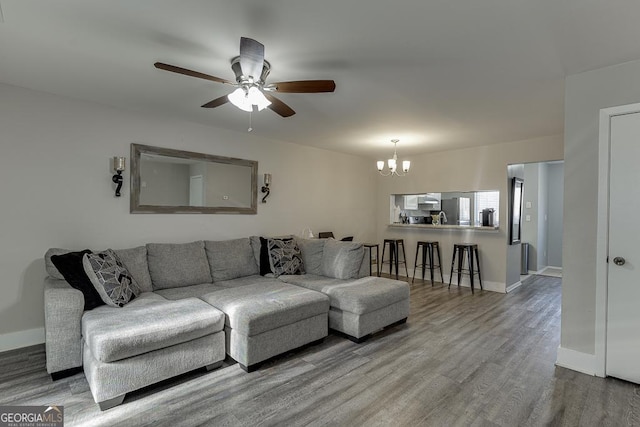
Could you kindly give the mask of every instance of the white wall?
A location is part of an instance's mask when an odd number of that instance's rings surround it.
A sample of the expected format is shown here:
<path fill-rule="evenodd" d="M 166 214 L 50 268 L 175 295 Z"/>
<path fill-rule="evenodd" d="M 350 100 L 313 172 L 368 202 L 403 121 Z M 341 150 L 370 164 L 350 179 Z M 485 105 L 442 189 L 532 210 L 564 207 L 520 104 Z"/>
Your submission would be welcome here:
<path fill-rule="evenodd" d="M 603 108 L 640 102 L 640 61 L 634 61 L 566 77 L 565 91 L 564 197 L 563 252 L 563 287 L 561 337 L 561 348 L 591 355 L 595 352 L 595 323 L 596 265 L 606 260 L 596 258 L 596 221 L 598 194 L 598 149 L 599 111 Z"/>
<path fill-rule="evenodd" d="M 0 347 L 28 345 L 42 336 L 43 318 L 43 280 L 45 273 L 42 256 L 49 247 L 80 249 L 124 248 L 151 242 L 185 242 L 201 239 L 226 239 L 257 234 L 274 235 L 300 232 L 305 226 L 316 230 L 332 230 L 337 235 L 354 235 L 356 240 L 374 240 L 376 236 L 375 223 L 375 197 L 376 173 L 369 160 L 319 149 L 261 139 L 259 128 L 252 133 L 228 131 L 206 126 L 116 109 L 0 84 L 0 194 L 2 198 L 0 227 Z M 122 198 L 115 198 L 110 160 L 114 156 L 128 156 L 131 142 L 259 161 L 259 176 L 266 172 L 273 173 L 271 196 L 266 204 L 259 203 L 258 215 L 129 214 L 129 170 L 125 172 Z"/>
<path fill-rule="evenodd" d="M 377 241 L 381 242 L 385 238 L 404 238 L 411 275 L 415 253 L 415 248 L 417 240 L 439 240 L 443 251 L 443 263 L 446 279 L 450 270 L 452 244 L 463 241 L 472 241 L 478 243 L 482 264 L 483 282 L 491 289 L 504 292 L 506 288 L 507 276 L 507 241 L 508 237 L 507 218 L 507 165 L 512 164 L 563 159 L 563 138 L 561 134 L 537 139 L 472 148 L 419 155 L 406 159 L 411 160 L 411 171 L 406 177 L 396 178 L 378 176 L 378 185 L 375 215 L 377 219 Z M 500 190 L 500 208 L 499 213 L 500 229 L 496 232 L 480 232 L 445 230 L 432 231 L 389 227 L 389 202 L 391 194 L 415 194 L 427 192 L 464 191 L 476 191 L 479 190 Z M 518 255 L 516 265 L 510 267 L 519 269 L 520 260 Z M 406 160 L 399 151 L 400 160 Z M 371 166 L 376 165 L 372 159 Z"/>
<path fill-rule="evenodd" d="M 548 206 L 547 251 L 547 264 L 556 267 L 562 267 L 563 263 L 562 258 L 562 224 L 564 215 L 563 212 L 564 188 L 564 167 L 563 163 L 551 163 L 546 165 L 548 176 L 547 196 Z"/>

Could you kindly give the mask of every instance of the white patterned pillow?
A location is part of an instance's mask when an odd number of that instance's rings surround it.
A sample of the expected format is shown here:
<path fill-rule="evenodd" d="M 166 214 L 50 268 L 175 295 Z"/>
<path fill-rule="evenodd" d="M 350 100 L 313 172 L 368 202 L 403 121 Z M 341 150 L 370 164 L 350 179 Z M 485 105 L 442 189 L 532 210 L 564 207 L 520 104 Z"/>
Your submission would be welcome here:
<path fill-rule="evenodd" d="M 268 244 L 269 260 L 272 272 L 275 277 L 285 274 L 291 275 L 298 274 L 305 274 L 304 266 L 300 250 L 297 245 L 294 239 L 267 239 Z"/>
<path fill-rule="evenodd" d="M 115 307 L 122 307 L 141 293 L 140 287 L 132 277 L 122 262 L 113 250 L 109 249 L 102 252 L 85 254 L 83 258 L 83 265 L 85 272 L 101 298 L 107 305 Z"/>

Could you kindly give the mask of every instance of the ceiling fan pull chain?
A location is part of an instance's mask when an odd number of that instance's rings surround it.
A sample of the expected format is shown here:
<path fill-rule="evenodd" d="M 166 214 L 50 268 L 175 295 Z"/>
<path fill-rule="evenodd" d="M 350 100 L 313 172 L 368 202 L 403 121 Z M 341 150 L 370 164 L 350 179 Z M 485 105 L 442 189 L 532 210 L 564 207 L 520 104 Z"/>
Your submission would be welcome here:
<path fill-rule="evenodd" d="M 252 125 L 252 112 L 249 112 L 249 123 L 248 132 L 251 132 L 253 130 Z"/>

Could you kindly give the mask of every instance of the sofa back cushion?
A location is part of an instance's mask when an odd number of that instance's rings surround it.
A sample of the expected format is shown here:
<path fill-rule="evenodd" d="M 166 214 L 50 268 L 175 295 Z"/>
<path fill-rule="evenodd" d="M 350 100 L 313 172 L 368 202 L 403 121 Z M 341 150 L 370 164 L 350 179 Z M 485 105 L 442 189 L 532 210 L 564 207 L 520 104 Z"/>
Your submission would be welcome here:
<path fill-rule="evenodd" d="M 249 238 L 242 238 L 233 240 L 219 241 L 205 241 L 206 254 L 211 271 L 211 274 L 214 282 L 233 279 L 258 274 L 259 270 Z"/>
<path fill-rule="evenodd" d="M 115 250 L 114 251 L 122 262 L 132 277 L 137 283 L 142 293 L 143 292 L 151 292 L 153 289 L 147 261 L 147 250 L 145 246 L 140 246 L 134 248 Z"/>
<path fill-rule="evenodd" d="M 149 270 L 152 283 L 153 289 L 162 289 L 179 287 L 212 282 L 211 274 L 205 251 L 203 240 L 194 242 L 181 244 L 157 243 L 151 243 L 146 245 Z"/>
<path fill-rule="evenodd" d="M 306 274 L 322 275 L 322 260 L 324 247 L 326 240 L 324 239 L 312 239 L 296 238 L 297 242 L 301 252 Z"/>
<path fill-rule="evenodd" d="M 362 243 L 352 242 L 344 242 L 328 239 L 325 243 L 323 251 L 321 269 L 322 275 L 342 279 L 348 279 L 359 277 L 362 262 L 364 255 L 364 248 Z"/>

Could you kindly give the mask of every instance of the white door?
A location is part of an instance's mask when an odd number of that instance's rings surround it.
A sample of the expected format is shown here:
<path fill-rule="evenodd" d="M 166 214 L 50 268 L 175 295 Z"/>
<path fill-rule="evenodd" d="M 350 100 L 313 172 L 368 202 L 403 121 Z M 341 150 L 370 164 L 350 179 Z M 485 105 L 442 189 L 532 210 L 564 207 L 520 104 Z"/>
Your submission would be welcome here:
<path fill-rule="evenodd" d="M 204 191 L 203 176 L 201 175 L 190 176 L 189 202 L 189 206 L 195 206 L 200 207 L 204 205 Z"/>
<path fill-rule="evenodd" d="M 638 241 L 640 237 L 640 188 L 638 176 L 638 164 L 640 160 L 640 113 L 636 113 L 611 117 L 610 149 L 609 232 L 607 295 L 606 374 L 636 383 L 640 383 L 640 248 Z"/>

